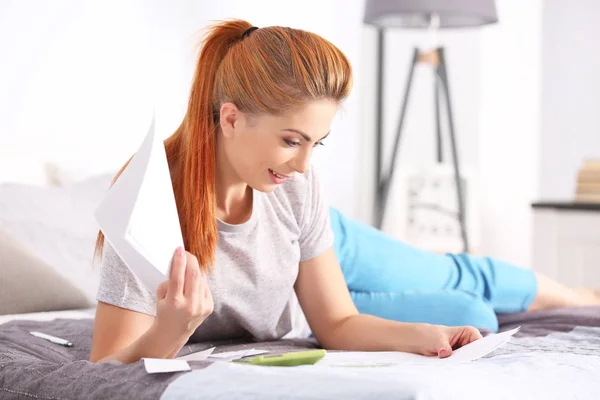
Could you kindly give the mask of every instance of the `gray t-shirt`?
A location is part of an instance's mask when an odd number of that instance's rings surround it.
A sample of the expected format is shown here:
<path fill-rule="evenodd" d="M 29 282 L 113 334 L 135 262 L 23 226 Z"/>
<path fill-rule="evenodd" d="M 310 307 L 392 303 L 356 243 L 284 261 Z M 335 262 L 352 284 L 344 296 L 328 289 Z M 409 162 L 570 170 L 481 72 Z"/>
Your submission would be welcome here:
<path fill-rule="evenodd" d="M 219 239 L 216 254 L 216 262 L 207 280 L 214 300 L 214 311 L 198 328 L 191 338 L 192 341 L 244 338 L 264 341 L 278 339 L 290 332 L 297 305 L 293 287 L 298 274 L 299 262 L 311 259 L 321 254 L 333 245 L 333 233 L 330 226 L 329 210 L 323 199 L 313 167 L 305 175 L 297 174 L 269 194 L 253 190 L 253 210 L 249 221 L 239 225 L 231 225 L 218 220 Z M 101 279 L 96 300 L 150 315 L 156 314 L 156 295 L 145 287 L 116 253 L 109 243 L 105 240 Z"/>

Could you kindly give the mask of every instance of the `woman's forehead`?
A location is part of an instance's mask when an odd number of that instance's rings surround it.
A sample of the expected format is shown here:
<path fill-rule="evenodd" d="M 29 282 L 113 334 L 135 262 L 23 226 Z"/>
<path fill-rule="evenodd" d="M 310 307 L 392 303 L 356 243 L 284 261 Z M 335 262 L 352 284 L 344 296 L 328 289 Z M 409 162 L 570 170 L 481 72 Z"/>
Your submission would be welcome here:
<path fill-rule="evenodd" d="M 276 115 L 268 115 L 254 116 L 254 122 L 258 124 L 267 124 L 275 126 L 281 126 L 282 129 L 294 129 L 305 133 L 309 135 L 323 133 L 319 131 L 325 129 L 325 133 L 329 130 L 329 126 L 337 110 L 337 104 L 332 101 L 315 101 L 302 108 L 288 111 L 284 113 Z"/>

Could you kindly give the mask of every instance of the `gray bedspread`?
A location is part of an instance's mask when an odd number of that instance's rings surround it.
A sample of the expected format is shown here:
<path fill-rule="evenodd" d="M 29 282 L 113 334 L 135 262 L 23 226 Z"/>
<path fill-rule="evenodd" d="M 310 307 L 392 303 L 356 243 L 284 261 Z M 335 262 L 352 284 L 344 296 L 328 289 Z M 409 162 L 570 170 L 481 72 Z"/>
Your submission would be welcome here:
<path fill-rule="evenodd" d="M 142 361 L 132 364 L 125 364 L 114 362 L 95 364 L 88 361 L 91 347 L 93 321 L 89 319 L 57 319 L 52 321 L 13 321 L 0 325 L 0 399 L 20 399 L 27 398 L 52 399 L 159 399 L 168 385 L 180 375 L 186 373 L 147 374 Z M 199 343 L 186 345 L 180 352 L 180 356 L 216 346 L 215 352 L 246 349 L 255 347 L 266 348 L 274 354 L 316 347 L 315 342 L 310 340 L 285 340 L 276 342 L 254 343 L 217 342 L 213 343 Z M 74 344 L 70 349 L 30 335 L 29 331 L 38 331 L 70 340 Z M 212 363 L 194 361 L 189 363 L 193 369 L 202 369 Z"/>
<path fill-rule="evenodd" d="M 193 372 L 147 375 L 141 361 L 130 365 L 117 363 L 93 364 L 87 361 L 91 343 L 92 321 L 59 319 L 52 321 L 13 321 L 0 325 L 0 399 L 36 398 L 41 399 L 118 399 L 241 398 L 248 399 L 311 398 L 407 398 L 411 399 L 482 398 L 564 398 L 600 398 L 600 308 L 578 308 L 510 315 L 501 317 L 502 330 L 521 325 L 522 329 L 512 341 L 480 361 L 451 368 L 422 370 L 418 368 L 339 368 L 325 367 L 269 368 L 234 365 L 230 363 L 190 362 Z M 179 355 L 183 355 L 216 345 L 216 352 L 256 347 L 279 353 L 315 347 L 314 342 L 301 340 L 264 343 L 245 343 L 224 342 L 186 345 Z M 66 348 L 32 336 L 28 333 L 32 329 L 72 340 L 74 347 Z"/>

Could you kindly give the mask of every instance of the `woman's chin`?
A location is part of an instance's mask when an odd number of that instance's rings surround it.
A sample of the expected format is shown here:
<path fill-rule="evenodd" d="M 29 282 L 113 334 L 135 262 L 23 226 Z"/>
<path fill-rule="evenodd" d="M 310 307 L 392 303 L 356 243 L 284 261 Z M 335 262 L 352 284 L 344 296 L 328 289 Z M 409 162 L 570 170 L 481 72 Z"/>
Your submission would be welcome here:
<path fill-rule="evenodd" d="M 268 193 L 272 192 L 280 185 L 278 185 L 271 183 L 260 183 L 262 184 L 254 185 L 248 185 L 251 187 L 255 190 L 260 191 L 258 192 Z"/>
<path fill-rule="evenodd" d="M 247 182 L 248 186 L 249 186 L 255 190 L 262 192 L 267 193 L 273 192 L 277 187 L 282 185 L 287 180 L 278 178 L 273 176 L 269 173 L 265 180 L 261 179 L 257 182 L 255 181 L 251 182 Z"/>

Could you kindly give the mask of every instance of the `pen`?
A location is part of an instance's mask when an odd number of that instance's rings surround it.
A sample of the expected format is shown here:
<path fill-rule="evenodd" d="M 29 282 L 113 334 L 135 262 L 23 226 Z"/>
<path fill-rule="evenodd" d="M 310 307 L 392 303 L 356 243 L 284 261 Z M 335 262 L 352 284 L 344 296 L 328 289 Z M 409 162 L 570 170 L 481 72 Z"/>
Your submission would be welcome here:
<path fill-rule="evenodd" d="M 74 345 L 70 341 L 53 336 L 49 335 L 39 332 L 31 331 L 33 332 L 28 332 L 32 335 L 49 341 L 66 347 L 71 347 Z"/>

